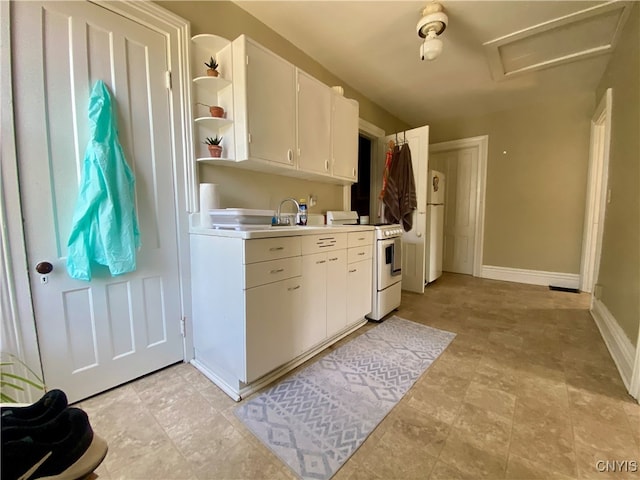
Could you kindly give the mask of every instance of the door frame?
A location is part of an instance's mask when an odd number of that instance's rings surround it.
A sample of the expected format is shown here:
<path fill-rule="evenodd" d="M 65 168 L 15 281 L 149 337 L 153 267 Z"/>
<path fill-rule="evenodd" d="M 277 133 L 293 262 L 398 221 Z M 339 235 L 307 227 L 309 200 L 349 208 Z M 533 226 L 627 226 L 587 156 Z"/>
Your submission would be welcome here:
<path fill-rule="evenodd" d="M 598 276 L 602 246 L 604 217 L 606 209 L 611 130 L 612 96 L 612 88 L 608 88 L 600 100 L 591 120 L 589 161 L 585 212 L 580 274 L 580 291 L 592 293 L 594 289 Z"/>
<path fill-rule="evenodd" d="M 384 158 L 384 154 L 380 155 L 382 150 L 380 138 L 385 136 L 384 130 L 369 122 L 360 118 L 359 121 L 359 134 L 371 141 L 370 177 L 370 217 L 369 224 L 379 223 L 377 199 L 378 201 L 377 188 L 381 185 L 382 173 L 379 164 L 375 159 Z M 350 205 L 350 197 L 349 202 L 345 205 Z M 349 185 L 349 196 L 351 190 Z"/>
<path fill-rule="evenodd" d="M 488 153 L 488 135 L 483 135 L 444 142 L 436 143 L 429 146 L 429 153 L 438 153 L 466 148 L 476 148 L 478 152 L 478 169 L 477 182 L 475 187 L 476 195 L 476 205 L 474 235 L 475 233 L 474 246 L 473 277 L 482 277 L 484 233 L 485 213 L 486 184 Z"/>
<path fill-rule="evenodd" d="M 191 292 L 189 242 L 189 213 L 195 211 L 195 193 L 197 182 L 197 172 L 192 153 L 193 147 L 190 82 L 188 65 L 190 37 L 190 26 L 188 21 L 153 3 L 128 0 L 117 2 L 94 0 L 94 4 L 139 23 L 163 35 L 168 43 L 167 59 L 171 74 L 170 119 L 173 153 L 173 178 L 175 190 L 174 201 L 176 208 L 176 231 L 181 311 L 186 323 L 183 345 L 185 362 L 193 358 L 193 341 L 188 334 L 191 330 Z M 1 30 L 2 47 L 0 57 L 2 89 L 0 99 L 2 106 L 2 152 L 0 206 L 3 221 L 2 236 L 2 256 L 11 260 L 0 265 L 3 282 L 2 295 L 9 297 L 8 318 L 4 318 L 5 308 L 3 304 L 2 333 L 10 337 L 10 344 L 21 359 L 36 373 L 42 377 L 41 359 L 37 340 L 36 325 L 31 288 L 29 282 L 29 271 L 19 189 L 19 160 L 15 143 L 15 120 L 12 87 L 10 2 L 0 2 L 0 16 L 3 20 Z M 28 392 L 25 401 L 32 401 L 33 397 Z"/>

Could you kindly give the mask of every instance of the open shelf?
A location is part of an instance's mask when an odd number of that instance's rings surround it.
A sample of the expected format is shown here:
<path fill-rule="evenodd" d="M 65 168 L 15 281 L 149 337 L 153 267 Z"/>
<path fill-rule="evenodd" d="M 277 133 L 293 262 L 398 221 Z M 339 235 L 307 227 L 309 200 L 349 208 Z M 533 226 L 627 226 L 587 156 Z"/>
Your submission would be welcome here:
<path fill-rule="evenodd" d="M 199 125 L 210 125 L 214 128 L 218 128 L 225 125 L 231 124 L 232 120 L 224 118 L 207 116 L 209 117 L 199 117 L 194 119 L 194 122 Z"/>
<path fill-rule="evenodd" d="M 216 77 L 210 76 L 200 76 L 193 79 L 194 85 L 198 88 L 203 88 L 210 92 L 213 91 L 219 91 L 225 88 L 231 84 L 231 82 L 220 76 Z"/>
<path fill-rule="evenodd" d="M 200 157 L 195 160 L 200 163 L 208 163 L 213 164 L 226 162 L 230 162 L 234 161 L 233 159 L 225 157 Z"/>

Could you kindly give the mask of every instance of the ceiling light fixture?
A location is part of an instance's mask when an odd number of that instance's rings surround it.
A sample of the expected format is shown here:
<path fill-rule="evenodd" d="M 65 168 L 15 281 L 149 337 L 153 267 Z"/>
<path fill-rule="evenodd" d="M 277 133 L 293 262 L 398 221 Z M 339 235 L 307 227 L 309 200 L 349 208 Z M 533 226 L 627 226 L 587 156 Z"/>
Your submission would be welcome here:
<path fill-rule="evenodd" d="M 432 60 L 436 58 L 441 54 L 443 47 L 443 42 L 438 37 L 443 33 L 447 26 L 448 22 L 448 18 L 444 11 L 442 5 L 434 1 L 426 6 L 422 13 L 422 17 L 417 24 L 417 32 L 419 36 L 425 40 L 420 47 L 420 56 L 421 60 Z"/>

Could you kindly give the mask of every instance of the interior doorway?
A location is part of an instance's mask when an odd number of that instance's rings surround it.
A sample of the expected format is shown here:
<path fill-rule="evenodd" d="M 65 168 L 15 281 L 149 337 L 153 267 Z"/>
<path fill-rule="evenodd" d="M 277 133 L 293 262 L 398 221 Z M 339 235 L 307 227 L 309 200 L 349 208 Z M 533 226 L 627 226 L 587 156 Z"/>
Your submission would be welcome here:
<path fill-rule="evenodd" d="M 445 173 L 446 184 L 443 270 L 453 272 L 482 276 L 482 268 L 485 195 L 486 185 L 486 170 L 488 150 L 488 136 L 479 136 L 434 144 L 429 146 L 429 169 L 434 169 Z"/>
<path fill-rule="evenodd" d="M 373 158 L 372 153 L 372 141 L 361 134 L 360 133 L 358 144 L 358 173 L 359 177 L 357 183 L 352 184 L 351 189 L 351 210 L 357 211 L 360 218 L 365 217 L 370 217 L 371 207 L 371 174 Z"/>
<path fill-rule="evenodd" d="M 581 291 L 589 293 L 593 292 L 598 276 L 602 242 L 604 216 L 606 207 L 609 155 L 611 127 L 612 89 L 608 88 L 594 113 L 591 123 L 590 152 L 588 175 L 587 193 L 581 266 Z"/>

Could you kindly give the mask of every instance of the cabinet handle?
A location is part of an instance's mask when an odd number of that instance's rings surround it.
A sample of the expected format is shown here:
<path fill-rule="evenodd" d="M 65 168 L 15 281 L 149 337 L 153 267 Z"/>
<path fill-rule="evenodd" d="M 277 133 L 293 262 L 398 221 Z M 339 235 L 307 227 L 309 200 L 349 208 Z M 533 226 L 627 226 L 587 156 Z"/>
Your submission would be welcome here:
<path fill-rule="evenodd" d="M 354 167 L 353 170 L 352 176 L 355 177 L 356 177 L 356 170 Z"/>
<path fill-rule="evenodd" d="M 316 261 L 316 264 L 322 264 L 327 262 L 324 260 L 320 260 L 322 261 Z"/>
<path fill-rule="evenodd" d="M 291 163 L 292 163 L 293 159 L 293 150 L 291 149 L 289 149 L 287 153 L 288 162 Z"/>
<path fill-rule="evenodd" d="M 329 167 L 329 160 L 325 160 L 325 171 L 328 171 Z"/>
<path fill-rule="evenodd" d="M 362 237 L 358 238 L 358 241 L 362 241 L 366 239 L 366 237 Z"/>
<path fill-rule="evenodd" d="M 284 271 L 284 268 L 278 268 L 280 269 L 275 269 L 270 271 L 271 275 L 272 274 L 280 273 Z"/>
<path fill-rule="evenodd" d="M 365 252 L 360 252 L 356 254 L 359 256 L 364 256 L 365 254 Z"/>
<path fill-rule="evenodd" d="M 353 273 L 357 271 L 357 269 L 352 269 L 354 270 L 349 270 L 349 273 Z"/>
<path fill-rule="evenodd" d="M 281 246 L 278 247 L 272 247 L 268 250 L 273 251 L 277 251 L 282 250 L 285 248 Z"/>
<path fill-rule="evenodd" d="M 332 261 L 337 261 L 338 259 L 338 257 L 333 257 L 335 258 L 330 258 L 327 260 Z"/>
<path fill-rule="evenodd" d="M 298 285 L 294 287 L 290 287 L 289 286 L 288 291 L 292 291 L 296 290 L 300 288 L 300 285 Z"/>

